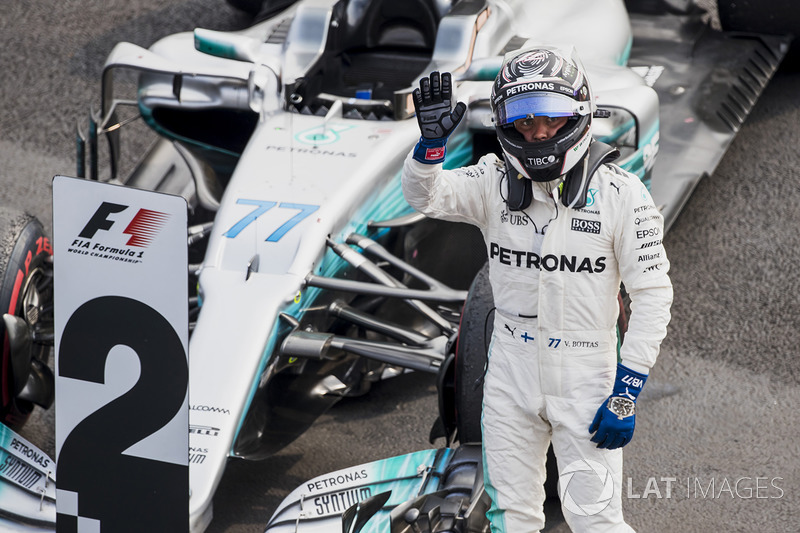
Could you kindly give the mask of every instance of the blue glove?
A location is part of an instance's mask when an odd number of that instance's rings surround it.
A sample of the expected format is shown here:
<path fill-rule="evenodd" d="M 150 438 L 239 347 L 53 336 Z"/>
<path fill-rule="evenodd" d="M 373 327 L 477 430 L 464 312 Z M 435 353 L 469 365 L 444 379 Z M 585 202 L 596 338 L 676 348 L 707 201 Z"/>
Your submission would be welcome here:
<path fill-rule="evenodd" d="M 413 101 L 418 122 L 422 135 L 414 150 L 412 157 L 417 161 L 428 164 L 435 164 L 442 163 L 445 158 L 447 139 L 463 118 L 467 106 L 463 102 L 459 102 L 451 112 L 452 100 L 452 85 L 450 73 L 432 72 L 429 77 L 420 79 L 420 88 L 413 91 Z"/>
<path fill-rule="evenodd" d="M 647 376 L 631 370 L 618 363 L 615 382 L 612 393 L 599 408 L 589 429 L 589 433 L 594 433 L 590 441 L 597 443 L 598 448 L 616 449 L 624 446 L 632 440 L 635 426 L 635 402 L 645 383 Z"/>

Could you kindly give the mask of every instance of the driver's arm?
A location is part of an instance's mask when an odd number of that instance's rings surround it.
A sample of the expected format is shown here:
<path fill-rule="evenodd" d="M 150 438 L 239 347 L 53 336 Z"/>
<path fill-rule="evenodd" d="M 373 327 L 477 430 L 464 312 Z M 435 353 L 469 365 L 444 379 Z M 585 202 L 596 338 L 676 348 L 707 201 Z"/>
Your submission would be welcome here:
<path fill-rule="evenodd" d="M 673 295 L 673 289 L 668 274 L 670 266 L 662 241 L 664 234 L 663 218 L 644 185 L 637 180 L 631 180 L 631 186 L 627 188 L 615 248 L 622 280 L 631 299 L 631 313 L 626 334 L 620 350 L 621 363 L 627 367 L 646 375 L 655 363 L 662 341 L 666 335 Z"/>
<path fill-rule="evenodd" d="M 494 154 L 485 155 L 476 165 L 450 170 L 444 170 L 441 164 L 430 164 L 420 163 L 409 154 L 405 161 L 402 174 L 402 188 L 406 201 L 418 211 L 432 218 L 471 223 L 484 228 L 487 216 L 485 206 L 486 189 L 494 182 L 497 158 Z"/>

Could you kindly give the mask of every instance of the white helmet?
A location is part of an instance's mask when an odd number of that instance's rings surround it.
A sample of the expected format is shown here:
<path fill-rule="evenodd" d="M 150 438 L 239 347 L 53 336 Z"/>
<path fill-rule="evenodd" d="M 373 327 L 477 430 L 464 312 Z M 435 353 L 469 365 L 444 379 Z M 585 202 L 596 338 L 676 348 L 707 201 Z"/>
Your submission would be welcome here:
<path fill-rule="evenodd" d="M 591 140 L 591 126 L 593 110 L 592 94 L 582 66 L 574 51 L 565 52 L 556 48 L 538 47 L 508 53 L 492 87 L 491 104 L 497 135 L 507 162 L 524 177 L 539 182 L 551 181 L 565 174 L 586 158 Z M 514 121 L 536 116 L 568 117 L 567 123 L 550 139 L 538 142 L 527 142 L 514 126 Z"/>

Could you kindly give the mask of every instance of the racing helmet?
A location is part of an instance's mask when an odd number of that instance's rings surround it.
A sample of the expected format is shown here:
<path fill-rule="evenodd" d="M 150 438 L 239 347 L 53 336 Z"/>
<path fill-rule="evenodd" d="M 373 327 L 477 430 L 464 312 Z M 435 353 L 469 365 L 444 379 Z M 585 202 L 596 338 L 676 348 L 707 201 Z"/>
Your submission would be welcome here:
<path fill-rule="evenodd" d="M 593 109 L 592 94 L 582 66 L 573 50 L 564 51 L 556 48 L 538 47 L 512 52 L 506 55 L 492 88 L 491 105 L 497 136 L 507 163 L 523 176 L 537 182 L 551 181 L 568 172 L 586 157 L 591 139 L 591 125 Z M 551 139 L 537 142 L 526 142 L 522 134 L 515 129 L 514 121 L 538 116 L 567 117 L 567 122 Z"/>

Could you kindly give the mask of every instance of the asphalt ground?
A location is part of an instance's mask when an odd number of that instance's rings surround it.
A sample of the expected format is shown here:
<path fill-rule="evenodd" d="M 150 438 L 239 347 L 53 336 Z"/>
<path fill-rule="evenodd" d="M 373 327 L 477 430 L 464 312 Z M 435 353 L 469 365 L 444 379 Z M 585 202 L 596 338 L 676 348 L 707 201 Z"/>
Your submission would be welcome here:
<path fill-rule="evenodd" d="M 637 436 L 626 449 L 622 502 L 628 522 L 639 532 L 753 531 L 796 532 L 800 527 L 800 312 L 798 308 L 800 251 L 800 133 L 800 74 L 780 71 L 769 85 L 715 173 L 701 183 L 665 239 L 675 291 L 672 322 L 659 359 L 639 402 Z M 30 0 L 0 5 L 0 202 L 25 208 L 51 227 L 51 180 L 55 174 L 75 174 L 74 135 L 76 123 L 85 121 L 90 104 L 98 105 L 100 72 L 105 58 L 115 43 L 124 39 L 145 46 L 165 35 L 199 26 L 223 30 L 245 27 L 248 19 L 219 0 L 161 2 L 156 0 Z M 219 488 L 210 533 L 248 533 L 260 531 L 284 495 L 308 478 L 343 467 L 429 447 L 427 436 L 437 410 L 433 376 L 407 375 L 376 385 L 366 396 L 341 401 L 295 442 L 274 457 L 258 463 L 231 462 Z M 53 456 L 54 409 L 36 412 L 22 434 Z M 566 531 L 556 514 L 547 530 Z"/>

